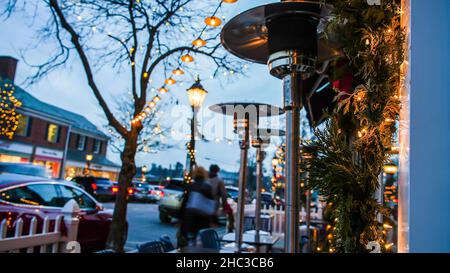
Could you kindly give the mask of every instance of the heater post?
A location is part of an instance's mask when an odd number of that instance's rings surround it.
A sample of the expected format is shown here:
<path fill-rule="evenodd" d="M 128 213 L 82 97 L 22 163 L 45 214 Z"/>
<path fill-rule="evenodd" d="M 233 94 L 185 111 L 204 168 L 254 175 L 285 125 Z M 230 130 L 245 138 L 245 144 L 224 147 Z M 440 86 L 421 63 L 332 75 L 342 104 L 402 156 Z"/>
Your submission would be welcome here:
<path fill-rule="evenodd" d="M 255 224 L 256 238 L 259 238 L 261 223 L 261 192 L 262 186 L 263 170 L 262 166 L 264 158 L 264 153 L 262 149 L 262 143 L 261 143 L 256 152 L 256 159 L 257 163 L 256 168 L 256 195 L 255 216 Z"/>
<path fill-rule="evenodd" d="M 246 188 L 247 163 L 248 156 L 249 142 L 249 133 L 248 128 L 245 128 L 243 133 L 244 133 L 242 140 L 240 142 L 241 155 L 240 162 L 240 167 L 238 187 L 239 187 L 238 200 L 236 218 L 236 227 L 235 234 L 236 252 L 239 253 L 241 252 L 242 238 L 243 237 L 244 223 Z"/>
<path fill-rule="evenodd" d="M 300 141 L 300 110 L 302 106 L 301 98 L 302 93 L 301 76 L 296 72 L 294 71 L 283 78 L 284 105 L 286 110 L 286 127 L 288 133 L 286 139 L 286 156 L 285 161 L 287 162 L 286 169 L 286 198 L 285 221 L 286 225 L 285 238 L 285 244 L 286 252 L 291 253 L 299 253 L 299 210 L 300 206 L 299 191 L 299 166 L 298 164 L 300 155 L 299 151 Z"/>

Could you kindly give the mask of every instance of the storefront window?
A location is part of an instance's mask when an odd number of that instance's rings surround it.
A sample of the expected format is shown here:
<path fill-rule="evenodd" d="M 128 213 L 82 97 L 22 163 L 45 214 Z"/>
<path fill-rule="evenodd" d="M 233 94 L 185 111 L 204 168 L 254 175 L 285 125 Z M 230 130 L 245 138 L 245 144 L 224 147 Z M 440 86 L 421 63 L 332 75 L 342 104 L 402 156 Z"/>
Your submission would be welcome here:
<path fill-rule="evenodd" d="M 48 125 L 47 136 L 47 141 L 53 143 L 58 143 L 59 139 L 59 131 L 60 129 L 58 125 L 54 124 L 50 124 Z"/>
<path fill-rule="evenodd" d="M 82 176 L 83 176 L 86 169 L 84 167 L 80 167 L 68 166 L 65 169 L 65 178 L 66 180 L 70 180 L 75 177 Z M 117 181 L 118 179 L 118 170 L 117 172 L 103 171 L 92 169 L 91 168 L 90 173 L 90 174 L 95 177 L 100 177 L 108 179 L 112 181 Z"/>
<path fill-rule="evenodd" d="M 45 167 L 49 174 L 51 174 L 52 179 L 53 178 L 55 178 L 59 177 L 60 167 L 60 162 L 47 161 L 39 160 L 35 160 L 34 159 L 33 164 Z"/>
<path fill-rule="evenodd" d="M 10 155 L 0 154 L 0 162 L 9 163 L 25 163 L 29 162 L 29 159 L 27 158 L 22 157 L 18 156 L 14 156 Z"/>

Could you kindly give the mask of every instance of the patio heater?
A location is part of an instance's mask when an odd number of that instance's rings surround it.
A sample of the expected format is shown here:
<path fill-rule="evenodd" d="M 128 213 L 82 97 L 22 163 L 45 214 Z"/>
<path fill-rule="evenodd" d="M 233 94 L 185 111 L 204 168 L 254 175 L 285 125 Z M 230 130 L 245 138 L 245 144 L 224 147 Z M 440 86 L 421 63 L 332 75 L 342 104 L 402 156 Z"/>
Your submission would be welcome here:
<path fill-rule="evenodd" d="M 251 140 L 252 147 L 256 148 L 256 195 L 255 218 L 255 225 L 256 237 L 259 238 L 260 229 L 261 225 L 261 196 L 263 173 L 263 163 L 265 156 L 264 148 L 270 145 L 271 137 L 280 137 L 285 136 L 285 132 L 283 130 L 269 129 L 257 129 Z"/>
<path fill-rule="evenodd" d="M 217 113 L 233 117 L 233 126 L 234 132 L 238 135 L 240 148 L 241 152 L 240 157 L 240 166 L 238 186 L 239 190 L 236 217 L 235 243 L 236 247 L 236 252 L 241 252 L 242 241 L 244 226 L 245 200 L 247 170 L 248 150 L 250 147 L 250 136 L 258 127 L 260 117 L 269 117 L 283 114 L 285 112 L 280 108 L 266 104 L 256 103 L 236 103 L 225 103 L 213 105 L 209 107 L 210 110 Z"/>
<path fill-rule="evenodd" d="M 319 71 L 324 71 L 329 60 L 340 56 L 341 52 L 319 36 L 322 27 L 320 22 L 328 16 L 331 6 L 322 4 L 317 1 L 282 1 L 253 8 L 231 19 L 224 27 L 221 34 L 222 44 L 227 50 L 238 57 L 249 61 L 268 65 L 271 75 L 283 80 L 284 108 L 286 112 L 286 127 L 287 131 L 286 148 L 286 175 L 287 179 L 286 196 L 286 224 L 285 239 L 286 253 L 299 253 L 299 170 L 298 172 L 300 133 L 300 110 L 310 95 L 303 85 L 303 81 Z"/>

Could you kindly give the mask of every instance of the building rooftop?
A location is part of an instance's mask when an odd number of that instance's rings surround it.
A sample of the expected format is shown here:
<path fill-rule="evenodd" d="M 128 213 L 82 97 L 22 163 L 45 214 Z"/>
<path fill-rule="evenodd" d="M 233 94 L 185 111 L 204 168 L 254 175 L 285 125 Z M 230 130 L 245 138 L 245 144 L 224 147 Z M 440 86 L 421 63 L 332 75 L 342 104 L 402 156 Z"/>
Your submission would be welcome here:
<path fill-rule="evenodd" d="M 21 101 L 24 109 L 29 109 L 62 119 L 66 121 L 71 124 L 73 128 L 89 133 L 102 138 L 108 138 L 108 136 L 101 131 L 91 122 L 83 116 L 46 103 L 36 98 L 15 84 L 15 91 L 14 95 L 17 99 Z"/>

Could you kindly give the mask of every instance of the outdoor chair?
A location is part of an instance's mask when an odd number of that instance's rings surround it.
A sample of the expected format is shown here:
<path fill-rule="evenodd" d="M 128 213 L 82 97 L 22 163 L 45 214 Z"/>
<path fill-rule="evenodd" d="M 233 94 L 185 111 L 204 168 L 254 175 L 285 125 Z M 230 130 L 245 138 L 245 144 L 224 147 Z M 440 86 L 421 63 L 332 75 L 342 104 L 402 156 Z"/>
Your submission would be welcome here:
<path fill-rule="evenodd" d="M 204 248 L 217 249 L 218 251 L 221 247 L 219 237 L 217 233 L 214 229 L 204 229 L 199 232 L 199 234 L 202 244 Z"/>
<path fill-rule="evenodd" d="M 106 249 L 98 251 L 94 252 L 96 253 L 103 254 L 112 254 L 116 253 L 114 250 L 110 249 Z"/>
<path fill-rule="evenodd" d="M 247 216 L 245 217 L 244 218 L 244 232 L 257 229 L 255 227 L 255 217 L 253 216 Z M 261 223 L 260 230 L 272 233 L 271 222 L 271 220 L 272 219 L 268 218 L 261 217 Z"/>
<path fill-rule="evenodd" d="M 162 244 L 164 252 L 170 252 L 174 250 L 175 250 L 175 248 L 172 243 L 170 237 L 168 235 L 164 235 L 160 237 L 160 240 Z"/>
<path fill-rule="evenodd" d="M 138 245 L 137 244 L 138 253 L 164 253 L 163 243 L 160 241 L 153 241 L 145 243 Z"/>

